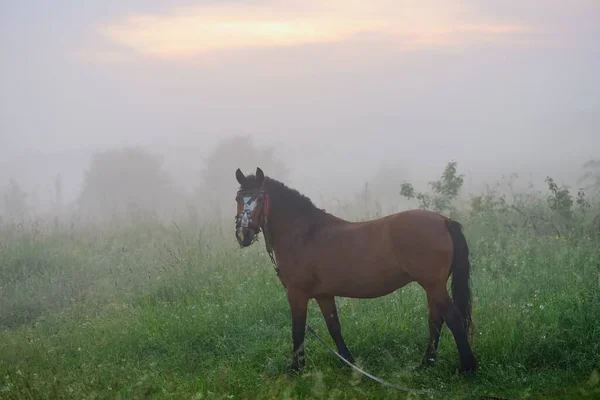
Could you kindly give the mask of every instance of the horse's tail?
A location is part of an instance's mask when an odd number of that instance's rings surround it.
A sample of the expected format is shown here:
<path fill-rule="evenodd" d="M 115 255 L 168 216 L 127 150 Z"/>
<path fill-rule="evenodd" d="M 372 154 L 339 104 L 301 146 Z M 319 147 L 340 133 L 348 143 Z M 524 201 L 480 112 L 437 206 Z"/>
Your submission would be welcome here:
<path fill-rule="evenodd" d="M 471 316 L 472 312 L 472 300 L 470 284 L 470 271 L 469 250 L 466 239 L 462 230 L 462 226 L 459 222 L 449 219 L 447 225 L 450 235 L 453 241 L 453 256 L 450 271 L 452 275 L 451 290 L 454 303 L 461 314 L 466 332 L 471 335 L 473 331 L 473 324 Z"/>

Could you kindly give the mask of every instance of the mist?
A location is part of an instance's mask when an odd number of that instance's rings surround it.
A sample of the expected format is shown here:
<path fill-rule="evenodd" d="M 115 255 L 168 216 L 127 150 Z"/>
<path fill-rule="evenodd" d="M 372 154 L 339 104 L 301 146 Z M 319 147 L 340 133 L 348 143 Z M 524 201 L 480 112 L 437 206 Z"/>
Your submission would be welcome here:
<path fill-rule="evenodd" d="M 410 39 L 412 31 L 355 33 L 340 39 L 284 45 L 235 47 L 177 54 L 148 53 L 104 34 L 103 27 L 121 26 L 125 33 L 146 27 L 127 27 L 127 19 L 139 15 L 169 18 L 171 4 L 154 1 L 109 6 L 106 11 L 59 2 L 51 9 L 38 2 L 2 4 L 0 128 L 0 181 L 4 186 L 12 178 L 28 193 L 35 193 L 40 207 L 48 207 L 53 197 L 50 189 L 56 176 L 61 175 L 66 203 L 73 201 L 81 191 L 84 173 L 95 151 L 138 145 L 164 158 L 165 168 L 184 191 L 193 192 L 203 185 L 199 177 L 206 158 L 222 139 L 251 134 L 258 146 L 271 147 L 290 170 L 288 183 L 316 200 L 351 196 L 387 165 L 398 169 L 398 181 L 426 182 L 436 177 L 448 161 L 456 160 L 467 177 L 466 191 L 514 172 L 541 186 L 546 175 L 576 187 L 583 163 L 600 155 L 600 136 L 597 129 L 600 121 L 600 54 L 596 39 L 600 34 L 599 6 L 593 1 L 551 2 L 543 14 L 526 5 L 460 2 L 459 11 L 443 8 L 432 22 L 447 21 L 448 30 L 443 37 L 420 42 Z M 429 2 L 419 7 L 406 3 L 406 12 L 424 20 L 422 31 L 428 30 Z M 401 5 L 377 3 L 402 28 Z M 495 31 L 457 30 L 466 24 L 498 26 Z M 234 183 L 235 161 L 220 179 Z M 270 5 L 257 1 L 254 6 L 258 13 Z M 280 5 L 282 9 L 301 7 L 290 2 Z M 306 5 L 311 12 L 318 12 L 319 5 Z M 183 16 L 190 5 L 180 2 Z M 503 32 L 501 26 L 521 27 Z M 197 15 L 191 6 L 188 15 Z"/>
<path fill-rule="evenodd" d="M 125 2 L 4 1 L 0 5 L 0 394 L 13 398 L 88 398 L 92 397 L 161 398 L 324 398 L 328 392 L 342 398 L 389 397 L 394 389 L 368 381 L 377 375 L 415 394 L 426 388 L 449 397 L 489 396 L 597 399 L 600 394 L 600 300 L 598 296 L 600 224 L 600 7 L 598 0 L 494 1 L 372 0 L 281 0 L 133 0 Z M 266 179 L 259 193 L 255 182 L 236 175 L 238 167 L 247 176 L 261 171 L 313 201 Z M 334 365 L 341 353 L 374 375 L 362 376 Z M 300 328 L 308 322 L 307 332 L 334 341 L 339 353 L 331 353 Z M 307 374 L 284 377 L 286 369 L 306 362 Z M 474 373 L 477 358 L 477 379 L 457 376 L 457 369 Z"/>

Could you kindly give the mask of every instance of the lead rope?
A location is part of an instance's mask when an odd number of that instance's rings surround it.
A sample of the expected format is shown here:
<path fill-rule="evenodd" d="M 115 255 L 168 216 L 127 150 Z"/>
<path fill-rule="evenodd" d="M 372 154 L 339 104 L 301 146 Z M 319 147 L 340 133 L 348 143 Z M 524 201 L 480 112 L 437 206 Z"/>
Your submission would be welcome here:
<path fill-rule="evenodd" d="M 416 389 L 388 382 L 362 369 L 346 359 L 324 341 L 316 332 L 312 327 L 306 324 L 306 330 L 310 333 L 330 351 L 346 364 L 361 374 L 383 385 L 399 390 L 410 393 L 433 396 L 456 396 L 456 393 L 438 391 L 431 389 Z M 270 210 L 267 208 L 267 212 L 263 212 L 262 221 L 262 229 L 265 242 L 265 247 L 273 265 L 278 278 L 280 270 L 277 265 L 272 244 L 271 232 L 268 228 L 268 215 Z M 468 393 L 467 398 L 483 400 L 508 400 L 499 397 L 487 396 L 482 396 Z M 266 201 L 269 205 L 266 207 L 270 208 L 270 198 L 265 194 Z M 280 280 L 286 293 L 287 289 L 281 278 Z"/>

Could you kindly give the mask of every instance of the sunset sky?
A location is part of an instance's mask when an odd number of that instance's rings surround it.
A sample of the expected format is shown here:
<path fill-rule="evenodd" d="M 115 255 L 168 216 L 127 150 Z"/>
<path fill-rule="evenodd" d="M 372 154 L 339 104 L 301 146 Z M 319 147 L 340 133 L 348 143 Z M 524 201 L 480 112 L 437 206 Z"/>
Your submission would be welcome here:
<path fill-rule="evenodd" d="M 553 152 L 560 151 L 565 162 L 575 163 L 600 153 L 600 0 L 432 1 L 428 0 L 322 1 L 226 1 L 143 0 L 91 2 L 71 1 L 7 0 L 0 4 L 0 161 L 10 161 L 25 151 L 61 152 L 69 149 L 110 147 L 122 144 L 143 144 L 176 154 L 177 147 L 209 149 L 223 136 L 242 133 L 254 134 L 259 143 L 277 145 L 294 170 L 308 168 L 304 174 L 297 172 L 298 182 L 332 163 L 347 166 L 349 175 L 376 168 L 382 162 L 401 162 L 435 172 L 452 156 L 474 171 L 511 164 L 535 168 L 534 154 L 551 164 Z M 305 164 L 308 151 L 312 165 Z"/>
<path fill-rule="evenodd" d="M 463 14 L 462 7 L 440 7 L 425 1 L 392 2 L 380 1 L 369 2 L 336 0 L 332 1 L 229 3 L 175 7 L 163 13 L 135 13 L 100 26 L 98 31 L 112 42 L 142 54 L 168 60 L 181 60 L 221 50 L 275 48 L 326 43 L 331 44 L 354 40 L 362 35 L 378 35 L 394 42 L 394 47 L 405 50 L 449 45 L 465 45 L 468 41 L 465 35 L 494 35 L 499 41 L 501 35 L 529 31 L 529 26 L 517 24 L 512 25 L 489 19 L 476 19 Z"/>

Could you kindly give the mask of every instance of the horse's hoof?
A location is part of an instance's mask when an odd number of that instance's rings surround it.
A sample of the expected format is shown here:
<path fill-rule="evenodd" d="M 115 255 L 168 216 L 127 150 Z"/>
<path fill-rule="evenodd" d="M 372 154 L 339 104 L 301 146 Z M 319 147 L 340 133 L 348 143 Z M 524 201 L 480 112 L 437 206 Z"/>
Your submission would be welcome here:
<path fill-rule="evenodd" d="M 415 371 L 422 371 L 435 365 L 435 360 L 431 358 L 427 359 L 423 359 L 419 365 L 414 368 Z"/>
<path fill-rule="evenodd" d="M 288 374 L 292 376 L 298 375 L 300 372 L 301 368 L 296 365 L 293 365 L 293 364 L 289 366 L 287 370 Z"/>
<path fill-rule="evenodd" d="M 417 373 L 424 372 L 429 369 L 433 366 L 433 364 L 427 363 L 421 363 L 417 365 L 413 367 L 412 366 L 412 371 Z"/>
<path fill-rule="evenodd" d="M 466 361 L 461 363 L 461 365 L 459 369 L 459 373 L 466 376 L 472 375 L 474 374 L 477 367 L 477 363 L 475 358 L 474 357 Z"/>
<path fill-rule="evenodd" d="M 289 373 L 295 375 L 299 373 L 304 367 L 305 366 L 303 362 L 300 362 L 296 360 L 294 360 L 290 365 L 288 369 Z"/>

